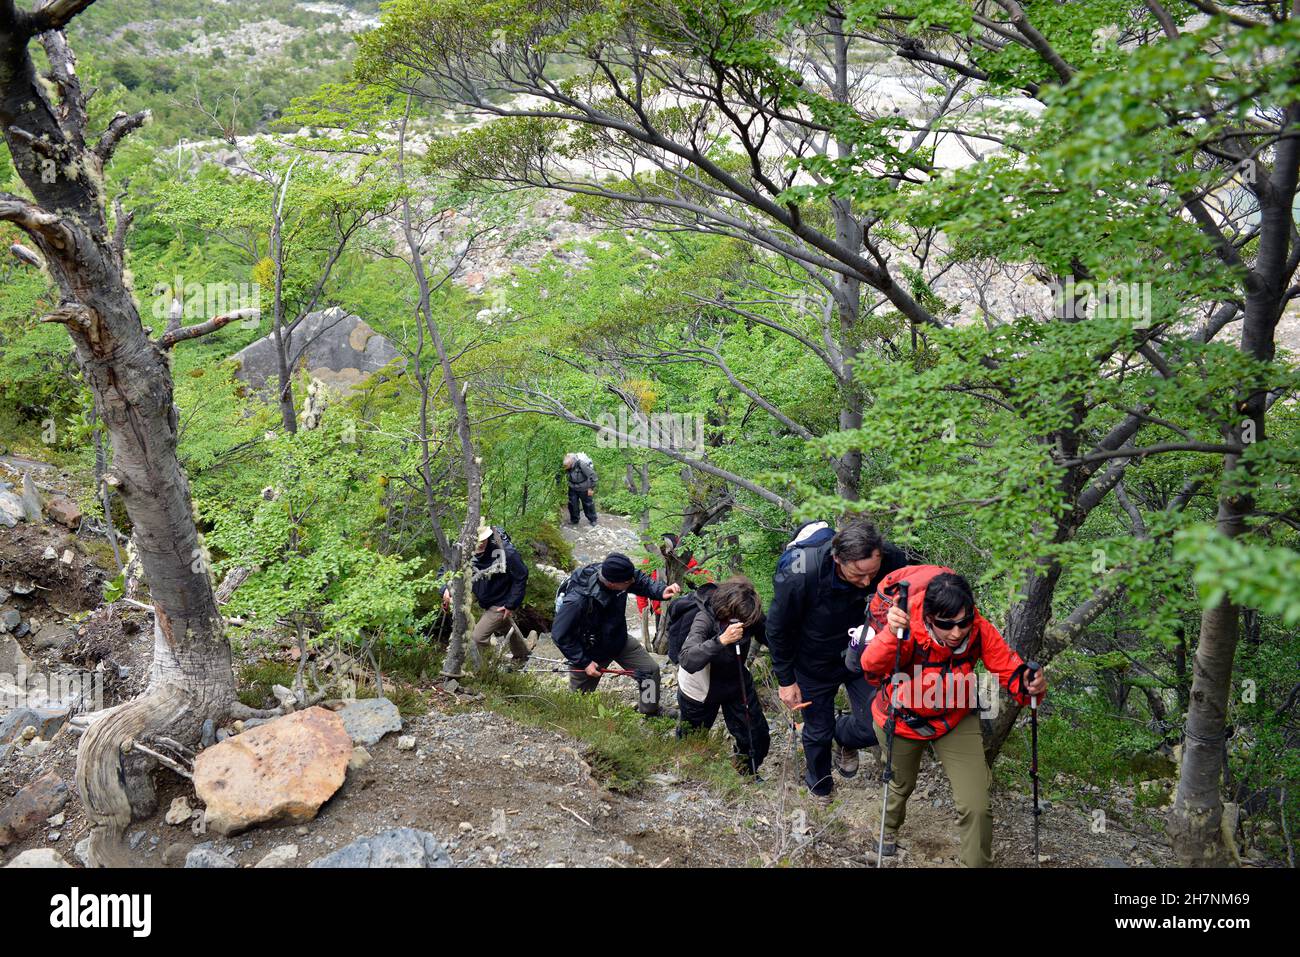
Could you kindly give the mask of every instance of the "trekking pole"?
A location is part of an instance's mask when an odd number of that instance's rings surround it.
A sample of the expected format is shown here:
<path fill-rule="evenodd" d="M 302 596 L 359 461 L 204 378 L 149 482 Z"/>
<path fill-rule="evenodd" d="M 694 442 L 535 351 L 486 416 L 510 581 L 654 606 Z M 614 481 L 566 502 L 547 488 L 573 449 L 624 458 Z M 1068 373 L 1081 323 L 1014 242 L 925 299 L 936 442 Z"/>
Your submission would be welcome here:
<path fill-rule="evenodd" d="M 1033 797 L 1033 830 L 1035 866 L 1040 867 L 1039 820 L 1041 809 L 1039 803 L 1038 748 L 1038 696 L 1031 695 L 1031 774 Z M 1033 660 L 1025 663 L 1026 670 L 1024 674 L 1025 679 L 1032 680 L 1040 669 L 1040 665 Z"/>
<path fill-rule="evenodd" d="M 740 648 L 740 642 L 736 642 L 735 646 L 737 661 L 738 675 L 740 683 L 742 699 L 742 704 L 744 708 L 746 728 L 749 741 L 749 757 L 752 774 L 757 778 L 757 770 L 754 758 L 754 750 L 751 719 L 749 709 L 743 658 Z"/>
<path fill-rule="evenodd" d="M 798 712 L 810 705 L 810 701 L 797 705 L 790 709 L 791 732 L 787 760 L 787 766 L 793 766 L 796 740 L 799 735 L 802 724 L 797 720 Z M 784 796 L 785 778 L 785 772 L 783 768 L 782 777 L 782 787 Z"/>
<path fill-rule="evenodd" d="M 521 673 L 578 673 L 585 674 L 587 670 L 578 668 L 560 668 L 545 668 L 529 669 Z M 638 673 L 630 670 L 614 669 L 607 669 L 603 668 L 598 670 L 601 675 L 611 675 L 637 677 Z"/>
<path fill-rule="evenodd" d="M 539 661 L 557 664 L 566 664 L 568 660 L 559 658 L 551 658 L 533 654 L 531 654 L 527 657 L 531 660 Z"/>
<path fill-rule="evenodd" d="M 888 705 L 885 729 L 887 744 L 887 758 L 883 774 L 883 788 L 881 817 L 878 846 L 877 868 L 881 869 L 883 865 L 883 853 L 889 786 L 893 778 L 892 760 L 895 724 L 895 688 L 888 687 Z M 894 667 L 888 679 L 892 687 L 894 675 L 898 673 L 900 667 L 902 646 L 909 636 L 909 625 L 905 623 L 897 639 Z M 898 583 L 899 597 L 898 601 L 910 621 L 910 612 L 908 600 L 909 582 L 904 580 Z"/>

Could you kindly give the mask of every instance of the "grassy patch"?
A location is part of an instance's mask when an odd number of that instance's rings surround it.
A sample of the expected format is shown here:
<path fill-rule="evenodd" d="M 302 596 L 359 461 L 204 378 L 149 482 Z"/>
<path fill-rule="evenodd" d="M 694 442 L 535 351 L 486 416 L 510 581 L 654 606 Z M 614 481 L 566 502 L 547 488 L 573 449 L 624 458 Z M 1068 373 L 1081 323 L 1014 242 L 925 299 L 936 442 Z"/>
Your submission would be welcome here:
<path fill-rule="evenodd" d="M 409 681 L 427 681 L 439 674 L 442 666 L 444 650 L 427 641 L 420 641 L 407 643 L 382 645 L 375 650 L 380 669 L 385 676 L 394 675 Z"/>
<path fill-rule="evenodd" d="M 668 718 L 644 718 L 633 708 L 618 701 L 612 693 L 602 692 L 583 696 L 528 675 L 496 671 L 474 681 L 474 687 L 485 695 L 487 707 L 528 725 L 562 730 L 586 744 L 584 756 L 603 785 L 616 792 L 629 793 L 640 787 L 653 772 L 670 772 L 682 778 L 701 781 L 727 794 L 739 793 L 744 785 L 731 760 L 731 743 L 718 732 L 691 735 L 679 740 L 675 735 L 676 720 Z"/>
<path fill-rule="evenodd" d="M 391 675 L 385 675 L 383 683 L 384 697 L 393 702 L 398 708 L 400 714 L 404 717 L 422 716 L 430 712 L 430 703 L 424 692 L 408 683 L 394 679 Z M 378 691 L 371 676 L 358 683 L 355 690 L 355 696 L 358 700 L 378 697 Z"/>
<path fill-rule="evenodd" d="M 247 706 L 253 708 L 273 707 L 276 703 L 271 688 L 276 684 L 292 688 L 296 674 L 296 666 L 283 662 L 263 660 L 244 665 L 240 670 L 238 699 Z"/>
<path fill-rule="evenodd" d="M 1052 799 L 1070 798 L 1088 803 L 1090 798 L 1080 785 L 1136 785 L 1139 781 L 1172 777 L 1173 766 L 1168 760 L 1156 754 L 1161 738 L 1141 724 L 1115 715 L 1087 695 L 1060 695 L 1060 702 L 1070 709 L 1039 715 L 1039 776 L 1045 795 Z M 1000 785 L 1024 791 L 1029 787 L 1031 731 L 1028 716 L 1024 716 L 1009 736 L 993 769 L 994 776 Z"/>

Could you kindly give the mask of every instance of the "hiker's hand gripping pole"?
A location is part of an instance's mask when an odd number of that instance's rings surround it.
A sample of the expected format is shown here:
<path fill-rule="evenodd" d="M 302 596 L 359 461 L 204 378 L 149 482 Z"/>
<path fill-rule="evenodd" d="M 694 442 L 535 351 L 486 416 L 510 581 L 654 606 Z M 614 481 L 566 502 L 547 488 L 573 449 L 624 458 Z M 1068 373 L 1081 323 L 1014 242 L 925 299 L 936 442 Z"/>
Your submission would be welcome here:
<path fill-rule="evenodd" d="M 877 860 L 877 868 L 882 868 L 884 856 L 883 851 L 889 788 L 893 775 L 892 761 L 895 720 L 895 689 L 893 679 L 900 667 L 902 646 L 909 636 L 909 625 L 905 624 L 900 630 L 897 636 L 895 658 L 893 669 L 887 679 L 888 708 L 884 731 L 887 741 L 887 757 L 883 774 L 883 789 Z M 898 583 L 898 604 L 910 619 L 909 594 L 909 582 L 903 580 Z"/>

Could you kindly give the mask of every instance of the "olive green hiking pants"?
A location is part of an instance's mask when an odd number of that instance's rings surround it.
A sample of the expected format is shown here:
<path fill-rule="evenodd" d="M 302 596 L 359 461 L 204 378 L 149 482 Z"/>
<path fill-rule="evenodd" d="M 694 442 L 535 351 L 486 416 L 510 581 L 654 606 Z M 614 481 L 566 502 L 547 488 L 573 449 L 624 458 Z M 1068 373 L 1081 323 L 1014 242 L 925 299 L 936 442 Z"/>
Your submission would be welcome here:
<path fill-rule="evenodd" d="M 906 803 L 916 785 L 921 757 L 926 747 L 932 747 L 950 782 L 959 819 L 960 861 L 963 867 L 991 867 L 992 823 L 989 798 L 990 774 L 985 760 L 979 717 L 972 711 L 950 732 L 934 740 L 922 741 L 895 735 L 893 745 L 893 780 L 890 785 L 885 820 L 886 837 L 897 835 L 905 819 Z M 886 733 L 877 722 L 875 728 L 882 750 L 882 761 L 887 753 Z"/>

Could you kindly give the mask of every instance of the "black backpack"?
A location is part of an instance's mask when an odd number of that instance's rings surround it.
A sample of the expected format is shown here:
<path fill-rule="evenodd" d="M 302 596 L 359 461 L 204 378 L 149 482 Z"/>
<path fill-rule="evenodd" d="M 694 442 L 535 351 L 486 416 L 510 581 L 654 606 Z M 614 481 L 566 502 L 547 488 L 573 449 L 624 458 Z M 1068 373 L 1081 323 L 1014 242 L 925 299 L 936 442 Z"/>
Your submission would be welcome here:
<path fill-rule="evenodd" d="M 677 664 L 681 650 L 690 631 L 693 620 L 717 587 L 714 583 L 704 583 L 695 590 L 676 599 L 670 603 L 666 619 L 668 638 L 668 657 L 672 663 Z"/>
<path fill-rule="evenodd" d="M 558 585 L 555 597 L 555 610 L 558 614 L 561 605 L 569 594 L 581 595 L 585 602 L 584 613 L 591 611 L 591 603 L 595 593 L 596 575 L 589 570 L 599 563 L 595 563 L 576 569 Z"/>
<path fill-rule="evenodd" d="M 570 574 L 557 588 L 555 602 L 555 610 L 557 615 L 562 604 L 568 601 L 577 601 L 583 603 L 579 619 L 580 640 L 584 647 L 590 648 L 596 639 L 594 616 L 596 593 L 599 587 L 596 572 L 599 562 L 581 567 Z"/>

